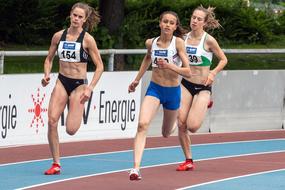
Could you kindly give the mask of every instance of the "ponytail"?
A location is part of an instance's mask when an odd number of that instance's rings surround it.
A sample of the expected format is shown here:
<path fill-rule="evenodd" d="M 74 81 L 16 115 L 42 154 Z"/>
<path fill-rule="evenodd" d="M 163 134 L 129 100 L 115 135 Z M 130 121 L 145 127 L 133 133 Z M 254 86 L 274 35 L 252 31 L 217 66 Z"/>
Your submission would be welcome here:
<path fill-rule="evenodd" d="M 198 10 L 202 11 L 206 14 L 204 22 L 206 23 L 204 27 L 205 29 L 206 30 L 211 29 L 220 28 L 221 26 L 219 22 L 219 20 L 215 19 L 215 12 L 214 14 L 215 7 L 211 7 L 209 6 L 206 10 L 206 7 L 205 9 L 202 5 L 198 7 L 193 11 Z"/>

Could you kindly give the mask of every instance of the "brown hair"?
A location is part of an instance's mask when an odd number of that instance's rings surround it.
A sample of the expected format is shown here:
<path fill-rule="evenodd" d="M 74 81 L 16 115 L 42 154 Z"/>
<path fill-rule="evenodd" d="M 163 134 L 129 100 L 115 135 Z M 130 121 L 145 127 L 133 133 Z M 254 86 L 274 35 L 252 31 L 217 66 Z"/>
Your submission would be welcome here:
<path fill-rule="evenodd" d="M 92 7 L 85 3 L 79 2 L 75 4 L 74 4 L 71 9 L 71 13 L 75 8 L 80 8 L 84 10 L 85 11 L 85 15 L 87 19 L 85 23 L 83 24 L 83 28 L 88 31 L 91 32 L 92 32 L 94 28 L 100 21 L 100 16 L 98 12 Z"/>
<path fill-rule="evenodd" d="M 178 37 L 183 38 L 183 36 L 187 31 L 182 27 L 178 16 L 176 12 L 172 11 L 166 11 L 164 12 L 160 15 L 160 16 L 159 20 L 161 21 L 164 15 L 169 14 L 170 14 L 176 17 L 176 22 L 177 28 L 174 32 L 174 35 Z"/>
<path fill-rule="evenodd" d="M 204 22 L 206 23 L 204 27 L 207 31 L 207 29 L 211 29 L 220 28 L 221 26 L 219 22 L 219 20 L 215 19 L 215 12 L 214 14 L 215 7 L 210 7 L 210 5 L 207 9 L 205 8 L 201 5 L 200 6 L 196 8 L 193 12 L 196 10 L 198 10 L 202 11 L 206 14 Z"/>

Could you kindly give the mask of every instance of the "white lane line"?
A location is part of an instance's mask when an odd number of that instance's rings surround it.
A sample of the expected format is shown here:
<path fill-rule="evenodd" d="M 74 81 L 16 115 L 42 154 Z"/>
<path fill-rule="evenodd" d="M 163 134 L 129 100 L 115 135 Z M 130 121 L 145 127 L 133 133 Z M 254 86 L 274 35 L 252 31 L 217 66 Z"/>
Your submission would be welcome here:
<path fill-rule="evenodd" d="M 128 171 L 132 168 L 126 168 L 128 169 L 118 170 L 114 170 L 112 171 L 99 173 L 86 175 L 76 177 L 68 178 L 60 180 L 51 181 L 51 182 L 42 183 L 30 186 L 28 186 L 16 189 L 17 190 L 22 190 L 31 188 L 36 187 L 52 184 L 62 182 L 67 181 L 84 178 L 89 177 L 97 176 L 102 175 L 116 173 L 126 171 Z M 222 159 L 226 158 L 239 157 L 253 155 L 267 154 L 276 153 L 285 152 L 285 150 L 283 151 L 278 151 L 264 152 L 248 154 L 237 155 L 225 156 L 212 158 L 202 159 L 198 159 L 194 161 L 196 162 L 211 160 Z M 154 165 L 141 167 L 141 169 L 146 168 L 151 168 L 155 167 L 171 165 L 180 163 L 181 161 L 180 162 L 176 162 L 161 164 Z"/>
<path fill-rule="evenodd" d="M 257 142 L 272 141 L 285 140 L 285 138 L 281 138 L 275 139 L 268 139 L 256 140 L 238 141 L 223 142 L 213 143 L 206 143 L 190 145 L 193 147 L 199 146 L 216 145 L 228 144 L 245 143 Z M 100 155 L 118 153 L 131 152 L 134 150 L 124 150 L 120 151 L 115 151 L 99 153 L 83 154 L 69 156 L 61 157 L 61 159 L 71 158 L 82 157 L 93 156 Z M 13 165 L 18 164 L 22 164 L 27 163 L 44 161 L 51 160 L 51 158 L 45 158 L 47 159 L 42 159 L 23 161 L 10 163 L 0 164 L 0 167 L 3 166 Z M 161 149 L 176 148 L 180 147 L 180 145 L 176 145 L 176 146 L 155 147 L 156 148 L 147 148 L 144 150 L 152 150 Z"/>
<path fill-rule="evenodd" d="M 208 182 L 198 184 L 185 187 L 176 189 L 177 190 L 186 190 L 192 188 L 201 186 L 215 183 L 231 180 L 236 179 L 247 177 L 259 175 L 264 174 L 277 172 L 281 171 L 285 171 L 285 168 L 282 169 L 272 170 L 262 172 L 247 174 L 248 175 L 243 175 L 227 178 L 222 179 L 220 180 L 216 180 Z"/>

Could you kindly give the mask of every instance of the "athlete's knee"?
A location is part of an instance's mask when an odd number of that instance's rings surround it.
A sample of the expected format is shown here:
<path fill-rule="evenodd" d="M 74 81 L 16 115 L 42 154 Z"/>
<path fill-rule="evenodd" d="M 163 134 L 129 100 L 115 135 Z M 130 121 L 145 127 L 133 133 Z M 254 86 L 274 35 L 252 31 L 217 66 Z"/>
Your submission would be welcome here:
<path fill-rule="evenodd" d="M 171 134 L 171 133 L 163 130 L 162 132 L 162 136 L 165 138 L 168 138 Z"/>
<path fill-rule="evenodd" d="M 167 138 L 171 136 L 171 134 L 173 134 L 178 126 L 177 127 L 177 122 L 175 122 L 175 123 L 169 126 L 170 125 L 162 126 L 162 136 L 165 138 Z"/>
<path fill-rule="evenodd" d="M 187 127 L 186 122 L 179 119 L 178 118 L 177 123 L 179 132 L 186 132 L 187 131 Z"/>
<path fill-rule="evenodd" d="M 201 126 L 201 123 L 197 121 L 193 120 L 191 121 L 189 121 L 187 127 L 188 130 L 192 133 L 196 133 Z"/>
<path fill-rule="evenodd" d="M 146 132 L 148 128 L 149 124 L 149 122 L 141 120 L 142 121 L 139 121 L 138 125 L 137 132 Z"/>
<path fill-rule="evenodd" d="M 72 136 L 73 135 L 78 131 L 78 130 L 79 129 L 71 128 L 66 127 L 66 133 Z"/>
<path fill-rule="evenodd" d="M 188 130 L 192 133 L 196 133 L 197 132 L 199 128 L 188 128 Z"/>
<path fill-rule="evenodd" d="M 80 126 L 80 124 L 76 124 L 68 122 L 66 122 L 66 133 L 70 135 L 74 135 L 78 130 Z"/>
<path fill-rule="evenodd" d="M 51 128 L 52 129 L 57 127 L 58 123 L 58 119 L 52 116 L 49 116 L 48 119 L 48 124 L 49 128 Z"/>
<path fill-rule="evenodd" d="M 165 138 L 167 138 L 171 136 L 171 135 L 174 131 L 175 130 L 171 131 L 162 131 L 162 136 Z"/>

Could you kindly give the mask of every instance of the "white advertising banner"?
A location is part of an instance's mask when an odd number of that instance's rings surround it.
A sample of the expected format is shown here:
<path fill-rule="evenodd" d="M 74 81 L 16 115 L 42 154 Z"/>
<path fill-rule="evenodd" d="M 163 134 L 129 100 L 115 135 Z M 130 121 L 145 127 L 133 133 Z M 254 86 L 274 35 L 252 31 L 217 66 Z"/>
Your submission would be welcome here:
<path fill-rule="evenodd" d="M 65 120 L 67 113 L 67 107 L 59 120 L 58 127 L 60 142 L 66 142 L 80 140 L 92 140 L 118 138 L 125 138 L 134 137 L 136 131 L 139 111 L 140 107 L 141 89 L 141 84 L 138 85 L 136 92 L 128 94 L 128 86 L 135 77 L 138 72 L 104 72 L 93 92 L 92 97 L 89 101 L 85 103 L 85 108 L 81 127 L 75 135 L 69 136 L 65 131 Z M 9 146 L 35 144 L 43 144 L 48 143 L 47 138 L 48 119 L 47 115 L 50 96 L 57 78 L 57 74 L 52 74 L 50 84 L 45 88 L 41 86 L 40 82 L 42 78 L 43 74 L 19 74 L 15 75 L 0 75 L 0 147 Z M 94 73 L 88 73 L 88 81 L 92 79 Z"/>

